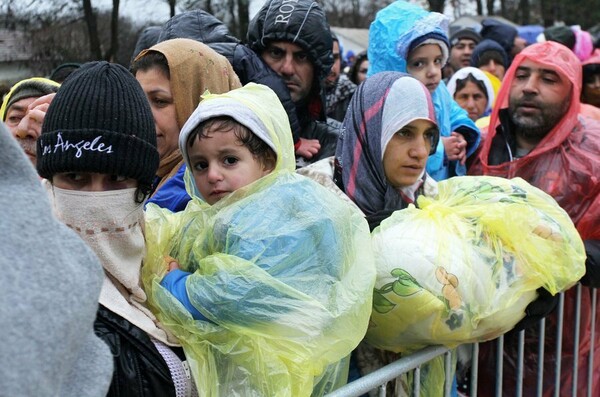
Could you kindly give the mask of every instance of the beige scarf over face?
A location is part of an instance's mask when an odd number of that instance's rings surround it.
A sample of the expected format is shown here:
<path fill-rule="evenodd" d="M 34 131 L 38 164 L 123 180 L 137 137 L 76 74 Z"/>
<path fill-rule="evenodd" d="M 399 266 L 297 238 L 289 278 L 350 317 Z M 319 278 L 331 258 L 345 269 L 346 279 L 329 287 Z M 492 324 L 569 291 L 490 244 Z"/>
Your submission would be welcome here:
<path fill-rule="evenodd" d="M 178 125 L 180 130 L 198 105 L 205 91 L 215 94 L 220 94 L 241 87 L 239 79 L 233 70 L 228 60 L 204 44 L 190 39 L 173 39 L 159 43 L 148 49 L 141 52 L 135 59 L 138 60 L 150 51 L 159 52 L 165 56 L 169 67 L 171 91 L 175 105 Z M 177 172 L 183 162 L 180 151 L 177 150 L 161 158 L 157 175 L 162 178 L 157 190 L 168 179 Z"/>
<path fill-rule="evenodd" d="M 143 232 L 143 205 L 134 202 L 136 188 L 97 192 L 80 191 L 60 189 L 47 183 L 46 187 L 49 191 L 55 214 L 63 222 L 74 230 L 92 249 L 101 261 L 105 272 L 105 276 L 99 299 L 100 304 L 139 327 L 151 336 L 171 346 L 178 345 L 178 341 L 171 333 L 160 327 L 157 319 L 146 306 L 147 297 L 140 284 L 140 271 L 145 251 L 145 244 Z"/>

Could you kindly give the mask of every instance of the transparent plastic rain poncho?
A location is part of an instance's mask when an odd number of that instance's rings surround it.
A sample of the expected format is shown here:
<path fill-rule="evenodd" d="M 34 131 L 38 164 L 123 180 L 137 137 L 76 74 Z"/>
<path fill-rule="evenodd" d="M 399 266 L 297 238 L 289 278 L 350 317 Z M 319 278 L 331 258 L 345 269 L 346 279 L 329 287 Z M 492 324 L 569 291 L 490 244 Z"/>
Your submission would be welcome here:
<path fill-rule="evenodd" d="M 427 345 L 440 344 L 452 347 L 458 344 L 492 339 L 511 329 L 523 317 L 526 306 L 537 297 L 536 289 L 543 287 L 553 294 L 566 289 L 575 284 L 585 273 L 585 254 L 582 241 L 569 217 L 550 196 L 519 178 L 509 180 L 496 177 L 457 177 L 438 183 L 438 198 L 418 197 L 419 209 L 412 205 L 407 209 L 395 212 L 373 232 L 373 250 L 376 254 L 377 277 L 371 322 L 366 338 L 368 342 L 380 348 L 397 352 L 411 351 Z"/>
<path fill-rule="evenodd" d="M 215 100 L 226 98 L 248 107 L 259 116 L 278 155 L 276 168 L 272 173 L 210 205 L 195 196 L 184 212 L 175 213 L 149 205 L 147 210 L 146 233 L 148 252 L 143 271 L 143 281 L 152 309 L 163 324 L 179 338 L 189 361 L 201 396 L 299 396 L 322 395 L 347 382 L 348 356 L 365 334 L 371 310 L 375 273 L 368 226 L 360 212 L 315 182 L 294 173 L 295 164 L 291 134 L 286 114 L 274 93 L 264 86 L 251 84 L 222 95 L 205 95 L 199 109 Z M 195 321 L 184 307 L 159 284 L 166 271 L 166 255 L 175 258 L 186 271 L 194 273 L 187 279 L 186 287 L 190 300 L 209 321 Z M 197 192 L 188 172 L 186 182 L 189 193 Z"/>

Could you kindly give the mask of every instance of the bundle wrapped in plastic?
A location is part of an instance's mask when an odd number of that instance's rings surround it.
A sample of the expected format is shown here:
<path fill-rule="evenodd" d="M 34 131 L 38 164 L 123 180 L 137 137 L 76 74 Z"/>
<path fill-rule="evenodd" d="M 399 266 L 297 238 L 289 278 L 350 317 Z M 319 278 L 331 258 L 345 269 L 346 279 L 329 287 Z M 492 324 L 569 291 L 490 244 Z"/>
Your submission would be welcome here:
<path fill-rule="evenodd" d="M 438 183 L 439 195 L 435 198 L 419 197 L 419 209 L 413 206 L 393 214 L 373 232 L 373 250 L 376 254 L 377 277 L 371 322 L 366 338 L 374 346 L 396 352 L 412 351 L 426 345 L 440 344 L 452 347 L 462 343 L 490 340 L 510 330 L 524 315 L 526 306 L 537 297 L 536 289 L 542 287 L 554 294 L 571 287 L 585 274 L 585 254 L 582 241 L 567 213 L 548 195 L 519 178 L 509 179 L 482 176 L 453 178 Z"/>
<path fill-rule="evenodd" d="M 151 205 L 147 207 L 146 235 L 148 251 L 143 271 L 143 281 L 151 307 L 161 322 L 179 338 L 188 358 L 201 395 L 210 396 L 296 396 L 323 395 L 347 381 L 347 357 L 365 335 L 371 311 L 375 272 L 367 223 L 361 213 L 315 182 L 297 174 L 275 172 L 233 193 L 211 206 L 195 198 L 182 213 L 174 213 Z M 191 303 L 210 321 L 193 320 L 188 311 L 159 284 L 166 271 L 166 255 L 175 258 L 186 271 L 193 273 L 185 283 Z"/>

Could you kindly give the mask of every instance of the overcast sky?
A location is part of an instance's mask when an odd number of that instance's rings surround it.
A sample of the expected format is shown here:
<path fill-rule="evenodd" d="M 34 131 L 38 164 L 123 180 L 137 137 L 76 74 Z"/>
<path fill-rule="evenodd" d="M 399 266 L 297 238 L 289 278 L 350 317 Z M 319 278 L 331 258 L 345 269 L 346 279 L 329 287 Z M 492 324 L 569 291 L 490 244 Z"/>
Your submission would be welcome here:
<path fill-rule="evenodd" d="M 152 1 L 152 6 L 149 6 L 148 0 L 121 0 L 120 5 L 120 11 L 122 15 L 126 15 L 135 21 L 144 21 L 139 23 L 145 25 L 147 21 L 164 22 L 170 18 L 170 11 L 167 1 L 163 0 L 156 0 Z M 250 16 L 252 17 L 261 7 L 265 0 L 250 0 Z M 95 7 L 104 7 L 108 8 L 112 6 L 112 0 L 93 0 L 92 3 Z"/>

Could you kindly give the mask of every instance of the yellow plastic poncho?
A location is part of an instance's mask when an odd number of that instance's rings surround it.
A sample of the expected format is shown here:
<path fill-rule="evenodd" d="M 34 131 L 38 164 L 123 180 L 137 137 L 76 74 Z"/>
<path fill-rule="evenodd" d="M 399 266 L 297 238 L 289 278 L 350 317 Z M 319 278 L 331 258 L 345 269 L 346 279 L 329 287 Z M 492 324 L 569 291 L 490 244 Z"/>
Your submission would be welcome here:
<path fill-rule="evenodd" d="M 322 395 L 347 382 L 347 356 L 365 335 L 371 309 L 375 273 L 368 226 L 361 213 L 315 182 L 294 173 L 295 165 L 291 133 L 286 113 L 275 94 L 265 86 L 251 84 L 223 95 L 205 95 L 196 112 L 206 109 L 214 101 L 229 99 L 233 106 L 243 105 L 251 109 L 265 126 L 278 157 L 275 170 L 270 174 L 222 199 L 211 207 L 195 196 L 184 212 L 174 213 L 149 204 L 146 221 L 147 257 L 142 271 L 144 285 L 152 309 L 163 324 L 179 338 L 189 360 L 201 396 L 299 396 Z M 191 303 L 210 321 L 195 321 L 184 307 L 159 284 L 166 271 L 165 255 L 173 256 L 186 271 L 194 272 L 185 282 Z M 185 181 L 189 192 L 197 191 L 188 173 Z"/>
<path fill-rule="evenodd" d="M 536 288 L 543 287 L 554 294 L 575 284 L 585 274 L 585 255 L 582 241 L 569 217 L 550 196 L 519 178 L 510 180 L 494 177 L 458 177 L 438 183 L 439 196 L 435 199 L 422 196 L 418 200 L 420 210 L 413 206 L 393 214 L 373 232 L 373 250 L 376 254 L 377 277 L 372 318 L 366 338 L 368 342 L 380 348 L 397 352 L 408 352 L 427 345 L 440 344 L 449 346 L 492 339 L 511 329 L 523 317 L 526 306 L 536 298 Z"/>

